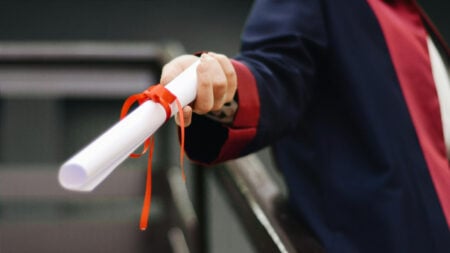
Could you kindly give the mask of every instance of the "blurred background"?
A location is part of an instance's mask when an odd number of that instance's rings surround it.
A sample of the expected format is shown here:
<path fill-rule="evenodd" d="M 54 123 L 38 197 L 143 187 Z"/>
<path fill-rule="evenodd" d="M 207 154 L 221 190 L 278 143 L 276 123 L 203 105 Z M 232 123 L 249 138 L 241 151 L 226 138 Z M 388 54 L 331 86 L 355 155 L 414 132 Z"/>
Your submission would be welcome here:
<path fill-rule="evenodd" d="M 126 97 L 158 82 L 161 66 L 176 55 L 204 50 L 211 50 L 233 56 L 239 50 L 239 35 L 253 0 L 206 0 L 186 1 L 164 0 L 67 0 L 61 1 L 27 0 L 8 0 L 0 2 L 0 253 L 21 252 L 238 252 L 261 252 L 259 244 L 264 245 L 262 231 L 267 229 L 251 210 L 245 215 L 235 207 L 243 205 L 238 201 L 251 202 L 252 195 L 245 195 L 248 189 L 235 184 L 237 178 L 249 179 L 232 168 L 237 166 L 264 167 L 271 179 L 260 175 L 260 182 L 248 182 L 247 188 L 271 184 L 270 195 L 284 195 L 283 185 L 271 163 L 268 149 L 256 155 L 260 160 L 213 170 L 187 163 L 187 184 L 182 184 L 178 164 L 178 142 L 173 124 L 166 124 L 156 136 L 155 169 L 153 203 L 149 229 L 144 232 L 139 231 L 138 224 L 145 180 L 145 158 L 126 161 L 101 185 L 93 193 L 83 194 L 64 191 L 57 183 L 57 173 L 61 163 L 117 121 L 122 103 Z M 450 42 L 450 2 L 446 0 L 425 1 L 419 1 L 441 31 L 446 40 Z"/>

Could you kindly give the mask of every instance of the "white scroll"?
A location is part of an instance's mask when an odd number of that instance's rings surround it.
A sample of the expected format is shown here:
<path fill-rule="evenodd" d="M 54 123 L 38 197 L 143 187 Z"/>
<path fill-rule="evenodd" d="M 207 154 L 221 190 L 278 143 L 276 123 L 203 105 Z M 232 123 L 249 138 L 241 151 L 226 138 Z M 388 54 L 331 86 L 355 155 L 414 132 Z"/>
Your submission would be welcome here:
<path fill-rule="evenodd" d="M 58 177 L 61 186 L 68 190 L 79 191 L 91 191 L 97 186 L 120 164 L 150 136 L 156 132 L 166 120 L 166 113 L 163 107 L 159 104 L 149 100 L 138 107 L 125 117 L 65 162 L 60 168 Z M 177 97 L 183 107 L 191 102 L 196 98 L 197 79 L 196 71 L 199 61 L 197 61 L 168 84 L 164 87 Z M 171 105 L 172 116 L 176 114 L 178 109 L 174 101 Z"/>

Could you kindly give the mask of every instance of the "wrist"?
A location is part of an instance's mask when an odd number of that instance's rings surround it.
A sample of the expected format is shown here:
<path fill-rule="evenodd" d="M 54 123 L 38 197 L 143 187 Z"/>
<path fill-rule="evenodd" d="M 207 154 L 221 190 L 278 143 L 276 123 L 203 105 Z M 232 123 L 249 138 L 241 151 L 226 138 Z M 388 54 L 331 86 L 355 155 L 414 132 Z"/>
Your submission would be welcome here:
<path fill-rule="evenodd" d="M 219 122 L 223 124 L 232 124 L 232 121 L 233 123 L 238 108 L 238 104 L 234 98 L 233 100 L 224 104 L 221 109 L 216 111 L 212 111 L 206 114 L 205 116 L 215 121 Z"/>

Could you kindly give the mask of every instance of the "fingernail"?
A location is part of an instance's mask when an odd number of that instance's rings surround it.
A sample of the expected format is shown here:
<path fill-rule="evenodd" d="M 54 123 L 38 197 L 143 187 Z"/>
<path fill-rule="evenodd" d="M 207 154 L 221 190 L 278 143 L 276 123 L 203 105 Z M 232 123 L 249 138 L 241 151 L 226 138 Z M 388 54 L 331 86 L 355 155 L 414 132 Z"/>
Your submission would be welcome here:
<path fill-rule="evenodd" d="M 205 53 L 201 55 L 201 60 L 206 60 L 211 59 L 211 56 L 206 53 Z"/>

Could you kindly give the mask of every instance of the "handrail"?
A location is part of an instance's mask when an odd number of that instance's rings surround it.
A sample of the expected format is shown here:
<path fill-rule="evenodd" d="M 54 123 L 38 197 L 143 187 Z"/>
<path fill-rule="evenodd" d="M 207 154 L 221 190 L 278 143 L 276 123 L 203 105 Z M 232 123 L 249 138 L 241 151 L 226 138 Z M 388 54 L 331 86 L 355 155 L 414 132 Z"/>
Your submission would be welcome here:
<path fill-rule="evenodd" d="M 225 163 L 225 168 L 216 170 L 218 177 L 227 193 L 233 206 L 257 252 L 276 252 L 283 253 L 306 252 L 321 252 L 323 251 L 317 241 L 307 232 L 305 228 L 292 214 L 287 206 L 286 197 L 279 185 L 275 182 L 274 178 L 268 173 L 268 169 L 262 162 L 256 153 L 248 156 Z"/>
<path fill-rule="evenodd" d="M 48 41 L 11 41 L 0 43 L 0 62 L 4 63 L 9 62 L 44 62 L 48 63 L 54 61 L 59 63 L 62 62 L 98 61 L 113 62 L 147 62 L 150 60 L 156 62 L 160 65 L 163 64 L 172 58 L 184 52 L 183 46 L 177 42 L 155 43 L 144 41 L 110 42 L 92 41 L 60 41 L 56 42 Z"/>

